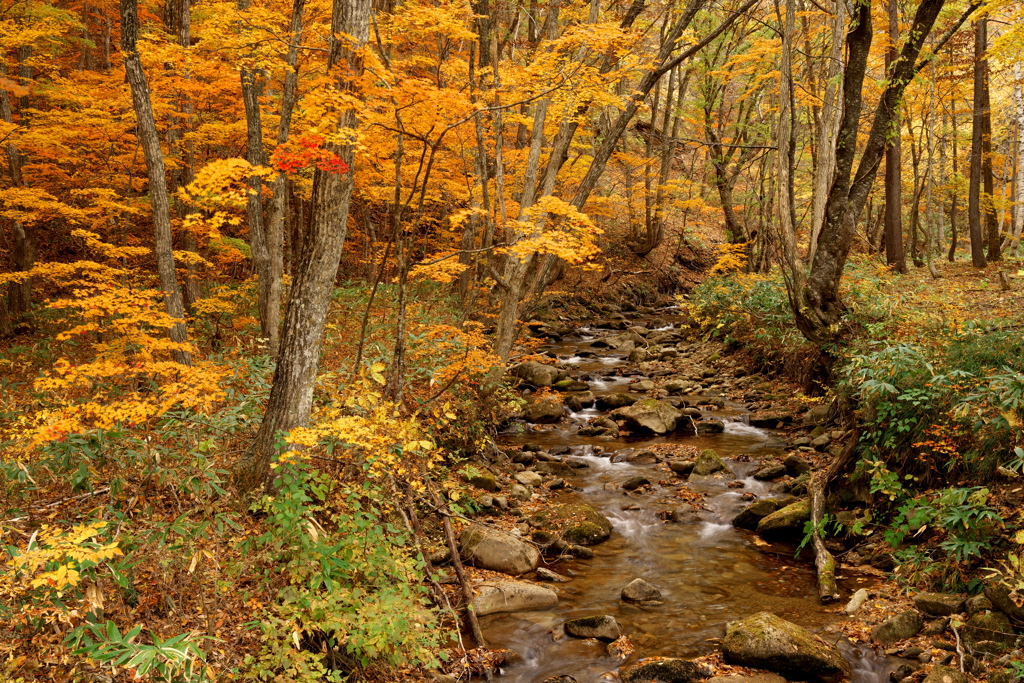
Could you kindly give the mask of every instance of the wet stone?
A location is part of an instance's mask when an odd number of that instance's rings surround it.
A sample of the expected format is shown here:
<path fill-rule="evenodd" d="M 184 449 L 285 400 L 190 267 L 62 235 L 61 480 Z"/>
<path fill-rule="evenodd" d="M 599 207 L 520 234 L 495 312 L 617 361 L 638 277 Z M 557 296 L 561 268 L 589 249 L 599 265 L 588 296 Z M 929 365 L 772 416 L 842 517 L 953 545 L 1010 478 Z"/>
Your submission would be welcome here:
<path fill-rule="evenodd" d="M 871 632 L 872 640 L 884 646 L 888 646 L 900 641 L 917 635 L 923 629 L 923 619 L 917 611 L 909 610 L 889 619 L 873 628 Z"/>
<path fill-rule="evenodd" d="M 564 623 L 565 632 L 569 635 L 578 638 L 595 638 L 607 641 L 613 641 L 619 638 L 621 634 L 620 626 L 614 617 L 607 615 L 584 617 L 570 620 Z"/>
<path fill-rule="evenodd" d="M 643 486 L 650 484 L 650 480 L 643 476 L 637 475 L 626 480 L 621 486 L 622 490 L 631 491 L 635 490 Z"/>
<path fill-rule="evenodd" d="M 622 588 L 621 595 L 622 599 L 633 602 L 642 602 L 662 599 L 662 595 L 659 589 L 641 578 L 637 578 Z"/>

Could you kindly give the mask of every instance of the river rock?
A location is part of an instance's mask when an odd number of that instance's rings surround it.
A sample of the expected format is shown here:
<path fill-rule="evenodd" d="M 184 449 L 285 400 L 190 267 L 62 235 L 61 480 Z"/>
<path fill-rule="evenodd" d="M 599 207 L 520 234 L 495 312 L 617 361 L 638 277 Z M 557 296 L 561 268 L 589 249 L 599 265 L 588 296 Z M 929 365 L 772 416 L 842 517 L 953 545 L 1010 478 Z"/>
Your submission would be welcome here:
<path fill-rule="evenodd" d="M 541 581 L 557 583 L 561 583 L 570 582 L 569 578 L 543 567 L 539 567 L 536 572 L 537 580 Z"/>
<path fill-rule="evenodd" d="M 756 530 L 760 520 L 777 511 L 780 506 L 780 500 L 768 498 L 758 500 L 743 508 L 732 521 L 732 525 L 740 528 L 752 530 Z"/>
<path fill-rule="evenodd" d="M 795 455 L 790 455 L 785 458 L 783 463 L 789 476 L 796 478 L 802 474 L 811 470 L 811 465 L 802 457 Z"/>
<path fill-rule="evenodd" d="M 851 674 L 851 667 L 836 647 L 801 627 L 768 612 L 760 612 L 741 620 L 730 622 L 726 625 L 726 634 L 723 644 L 723 651 L 727 662 L 755 668 L 767 669 L 788 677 L 825 683 L 837 683 Z"/>
<path fill-rule="evenodd" d="M 753 478 L 760 481 L 768 481 L 776 479 L 788 473 L 785 466 L 781 464 L 763 466 L 753 474 Z"/>
<path fill-rule="evenodd" d="M 563 392 L 585 392 L 589 390 L 591 386 L 587 383 L 571 378 L 567 378 L 554 383 L 552 386 L 556 391 Z"/>
<path fill-rule="evenodd" d="M 923 683 L 968 683 L 968 676 L 958 670 L 942 665 L 935 665 L 925 678 Z"/>
<path fill-rule="evenodd" d="M 564 416 L 564 409 L 562 403 L 558 400 L 554 398 L 541 398 L 530 402 L 523 410 L 522 417 L 528 422 L 533 423 L 548 424 L 557 422 Z"/>
<path fill-rule="evenodd" d="M 977 613 L 994 609 L 994 605 L 988 597 L 983 594 L 972 596 L 964 601 L 963 606 L 969 616 L 973 616 Z"/>
<path fill-rule="evenodd" d="M 772 429 L 777 428 L 781 425 L 789 424 L 793 422 L 794 418 L 792 413 L 781 411 L 775 411 L 767 410 L 757 412 L 750 415 L 749 420 L 749 424 L 754 427 L 766 429 Z"/>
<path fill-rule="evenodd" d="M 565 632 L 571 636 L 579 638 L 595 638 L 607 641 L 615 641 L 621 634 L 620 626 L 613 616 L 603 615 L 601 616 L 583 617 L 567 621 L 564 625 Z"/>
<path fill-rule="evenodd" d="M 526 470 L 528 471 L 519 472 L 513 475 L 513 479 L 520 484 L 524 486 L 540 486 L 543 482 L 543 478 L 538 472 Z"/>
<path fill-rule="evenodd" d="M 631 405 L 616 409 L 611 414 L 611 418 L 622 420 L 626 423 L 626 427 L 632 431 L 651 432 L 658 434 L 665 434 L 674 431 L 680 415 L 679 411 L 668 402 L 648 398 L 642 399 Z"/>
<path fill-rule="evenodd" d="M 856 591 L 850 599 L 844 608 L 844 612 L 850 616 L 853 616 L 865 604 L 869 597 L 868 591 L 862 587 Z"/>
<path fill-rule="evenodd" d="M 595 404 L 596 398 L 592 391 L 583 391 L 571 394 L 565 398 L 565 405 L 570 408 L 573 412 L 578 412 Z"/>
<path fill-rule="evenodd" d="M 872 628 L 871 633 L 871 639 L 885 647 L 892 645 L 896 642 L 910 638 L 916 635 L 923 629 L 924 621 L 920 614 L 915 610 L 908 610 Z"/>
<path fill-rule="evenodd" d="M 965 643 L 973 648 L 983 641 L 991 641 L 1004 646 L 1012 646 L 1017 638 L 1008 616 L 1001 612 L 990 611 L 977 613 L 968 620 L 966 626 L 963 627 L 962 636 Z"/>
<path fill-rule="evenodd" d="M 574 473 L 574 468 L 568 463 L 560 461 L 538 462 L 534 467 L 535 471 L 541 474 L 546 474 L 561 477 L 572 476 Z"/>
<path fill-rule="evenodd" d="M 469 477 L 468 482 L 471 486 L 490 492 L 495 492 L 499 488 L 495 477 L 492 473 L 486 472 Z"/>
<path fill-rule="evenodd" d="M 803 537 L 805 523 L 809 521 L 811 516 L 809 500 L 803 499 L 782 508 L 766 516 L 759 521 L 756 528 L 757 533 L 767 539 L 791 539 Z"/>
<path fill-rule="evenodd" d="M 675 394 L 680 394 L 690 390 L 692 386 L 691 381 L 676 379 L 678 380 L 672 380 L 666 383 L 663 387 L 670 395 Z"/>
<path fill-rule="evenodd" d="M 934 593 L 921 593 L 914 597 L 914 604 L 917 609 L 928 615 L 939 617 L 962 613 L 965 606 L 965 602 L 963 598 L 957 595 Z"/>
<path fill-rule="evenodd" d="M 997 583 L 991 582 L 985 585 L 984 590 L 984 594 L 991 601 L 995 608 L 1019 622 L 1024 622 L 1024 606 L 1018 605 L 1011 596 L 1009 589 Z"/>
<path fill-rule="evenodd" d="M 559 675 L 547 678 L 541 683 L 578 683 L 577 679 L 569 675 Z"/>
<path fill-rule="evenodd" d="M 550 387 L 558 381 L 566 376 L 565 371 L 559 368 L 534 361 L 530 361 L 514 366 L 509 373 L 521 379 L 526 383 L 538 387 Z"/>
<path fill-rule="evenodd" d="M 562 539 L 566 544 L 583 546 L 597 544 L 610 538 L 612 528 L 610 521 L 593 506 L 585 503 L 575 503 L 557 506 L 539 512 L 529 519 L 529 523 L 535 528 Z"/>
<path fill-rule="evenodd" d="M 716 473 L 721 471 L 728 470 L 728 467 L 724 460 L 712 449 L 704 449 L 698 456 L 690 476 L 704 476 Z"/>
<path fill-rule="evenodd" d="M 695 423 L 696 432 L 698 435 L 723 433 L 725 429 L 725 425 L 723 421 L 718 419 L 709 419 L 700 421 Z"/>
<path fill-rule="evenodd" d="M 650 481 L 646 477 L 639 475 L 628 478 L 621 486 L 621 488 L 626 491 L 632 491 L 637 489 L 642 486 L 649 485 Z"/>
<path fill-rule="evenodd" d="M 460 553 L 463 560 L 475 566 L 512 575 L 519 575 L 535 570 L 539 564 L 540 554 L 535 547 L 524 542 L 513 535 L 492 529 L 474 525 L 462 532 L 460 539 Z"/>
<path fill-rule="evenodd" d="M 611 394 L 601 395 L 596 397 L 596 404 L 598 409 L 607 411 L 616 409 L 627 406 L 633 405 L 639 398 L 625 393 L 615 393 Z"/>
<path fill-rule="evenodd" d="M 683 460 L 675 460 L 668 463 L 668 465 L 671 471 L 681 476 L 688 476 L 693 470 L 696 464 L 695 462 Z"/>
<path fill-rule="evenodd" d="M 662 459 L 656 452 L 648 450 L 631 453 L 629 454 L 626 459 L 628 463 L 639 465 L 649 465 L 659 463 Z"/>
<path fill-rule="evenodd" d="M 641 578 L 637 578 L 622 588 L 621 595 L 622 599 L 634 602 L 641 602 L 661 599 L 662 595 L 659 589 Z"/>
<path fill-rule="evenodd" d="M 524 451 L 514 453 L 511 457 L 511 461 L 518 464 L 529 465 L 533 464 L 537 459 L 535 453 Z"/>
<path fill-rule="evenodd" d="M 472 601 L 472 608 L 478 616 L 497 613 L 544 609 L 558 605 L 558 596 L 553 590 L 527 582 L 509 581 L 495 581 L 485 583 L 476 587 L 477 595 Z"/>
<path fill-rule="evenodd" d="M 777 674 L 766 672 L 761 672 L 748 675 L 739 675 L 741 674 L 715 676 L 708 680 L 707 683 L 787 683 L 787 679 Z"/>
<path fill-rule="evenodd" d="M 532 497 L 532 493 L 526 486 L 519 484 L 513 484 L 508 490 L 508 494 L 512 499 L 523 502 L 529 501 Z"/>
<path fill-rule="evenodd" d="M 650 658 L 641 660 L 637 664 L 625 667 L 620 672 L 620 680 L 624 683 L 693 683 L 707 679 L 712 675 L 708 667 L 688 660 L 668 658 Z"/>

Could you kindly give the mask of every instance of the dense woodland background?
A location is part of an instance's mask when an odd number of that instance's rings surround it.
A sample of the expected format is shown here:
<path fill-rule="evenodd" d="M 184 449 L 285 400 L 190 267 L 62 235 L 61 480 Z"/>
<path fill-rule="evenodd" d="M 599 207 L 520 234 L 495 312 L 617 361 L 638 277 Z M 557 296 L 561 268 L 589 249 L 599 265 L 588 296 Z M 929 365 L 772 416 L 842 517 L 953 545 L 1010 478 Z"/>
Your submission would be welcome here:
<path fill-rule="evenodd" d="M 492 451 L 492 431 L 520 405 L 500 377 L 532 316 L 586 317 L 585 307 L 610 302 L 650 305 L 687 293 L 694 334 L 723 340 L 818 395 L 840 396 L 865 422 L 864 467 L 894 507 L 932 487 L 976 485 L 1023 465 L 1020 275 L 1024 218 L 1024 5 L 1016 1 L 784 0 L 565 2 L 315 0 L 162 3 L 3 1 L 0 16 L 0 133 L 6 160 L 0 182 L 0 431 L 6 564 L 0 587 L 5 678 L 62 680 L 102 669 L 121 680 L 138 671 L 159 680 L 192 680 L 229 671 L 260 680 L 313 680 L 341 671 L 388 677 L 436 664 L 453 616 L 427 599 L 420 551 L 451 528 L 445 511 L 466 512 L 462 463 Z M 965 583 L 996 550 L 1021 581 L 1011 524 L 979 546 L 948 555 Z M 887 411 L 917 410 L 914 428 L 895 429 Z M 900 459 L 927 440 L 930 465 Z M 942 581 L 938 564 L 914 580 Z"/>

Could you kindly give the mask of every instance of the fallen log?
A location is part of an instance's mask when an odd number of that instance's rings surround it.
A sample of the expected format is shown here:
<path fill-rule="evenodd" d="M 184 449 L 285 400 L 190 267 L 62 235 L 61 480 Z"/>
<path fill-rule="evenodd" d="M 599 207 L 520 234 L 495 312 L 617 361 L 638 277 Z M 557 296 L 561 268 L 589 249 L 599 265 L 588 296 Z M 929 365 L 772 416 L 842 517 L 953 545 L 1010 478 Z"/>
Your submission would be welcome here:
<path fill-rule="evenodd" d="M 820 601 L 824 604 L 830 603 L 839 599 L 839 593 L 835 576 L 838 563 L 835 558 L 826 548 L 821 534 L 822 522 L 824 515 L 824 484 L 828 477 L 826 472 L 820 472 L 812 478 L 809 489 L 811 507 L 812 545 L 814 549 Z"/>

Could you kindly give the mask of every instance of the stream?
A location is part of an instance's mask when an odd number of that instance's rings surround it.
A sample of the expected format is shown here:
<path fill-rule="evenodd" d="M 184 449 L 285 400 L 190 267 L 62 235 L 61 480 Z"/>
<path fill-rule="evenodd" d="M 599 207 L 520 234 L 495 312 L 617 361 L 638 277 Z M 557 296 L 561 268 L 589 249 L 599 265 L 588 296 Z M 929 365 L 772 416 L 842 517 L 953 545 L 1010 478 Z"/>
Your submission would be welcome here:
<path fill-rule="evenodd" d="M 583 437 L 576 431 L 604 413 L 594 409 L 583 410 L 554 425 L 530 424 L 524 432 L 502 435 L 502 445 L 512 448 L 537 443 L 546 451 L 567 446 L 571 451 L 559 457 L 579 466 L 550 504 L 584 502 L 596 506 L 614 525 L 610 540 L 593 547 L 594 559 L 548 559 L 547 567 L 572 579 L 568 583 L 548 584 L 559 592 L 559 605 L 548 610 L 495 614 L 480 618 L 489 646 L 514 650 L 522 659 L 504 669 L 499 680 L 509 683 L 539 683 L 549 677 L 568 674 L 581 683 L 616 680 L 621 661 L 609 657 L 602 642 L 565 637 L 560 624 L 571 618 L 605 614 L 614 616 L 636 648 L 630 663 L 644 656 L 695 657 L 716 651 L 727 622 L 764 610 L 799 624 L 835 643 L 839 635 L 827 631 L 842 616 L 818 604 L 814 565 L 794 559 L 792 548 L 758 547 L 753 533 L 732 527 L 730 521 L 751 498 L 772 497 L 770 482 L 757 481 L 751 476 L 764 456 L 782 453 L 785 443 L 770 432 L 747 425 L 745 407 L 727 402 L 723 408 L 706 412 L 726 422 L 724 433 L 693 436 L 671 435 L 642 438 Z M 683 484 L 662 466 L 627 463 L 626 455 L 652 445 L 669 443 L 715 449 L 743 485 L 730 488 L 727 480 Z M 596 395 L 628 391 L 628 383 L 642 375 L 617 376 L 615 371 L 632 367 L 621 354 L 589 345 L 594 338 L 610 331 L 582 329 L 583 341 L 553 343 L 543 347 L 579 376 L 586 376 Z M 890 665 L 870 649 L 843 643 L 841 649 L 854 666 L 854 683 L 885 683 Z M 659 605 L 637 605 L 620 599 L 621 588 L 638 577 L 655 585 L 664 595 Z M 658 512 L 694 509 L 677 493 L 688 488 L 704 495 L 703 510 L 685 517 L 682 523 L 663 522 Z M 621 483 L 638 474 L 647 477 L 654 486 L 626 493 Z"/>

